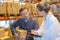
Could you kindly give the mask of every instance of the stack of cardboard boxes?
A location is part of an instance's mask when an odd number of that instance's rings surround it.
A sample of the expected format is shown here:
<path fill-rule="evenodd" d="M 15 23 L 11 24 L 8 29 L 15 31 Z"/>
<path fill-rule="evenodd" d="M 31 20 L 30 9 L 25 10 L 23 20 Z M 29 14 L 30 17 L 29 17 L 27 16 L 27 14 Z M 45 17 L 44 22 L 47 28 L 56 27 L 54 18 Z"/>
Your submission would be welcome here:
<path fill-rule="evenodd" d="M 0 40 L 10 40 L 10 38 L 11 37 L 7 36 L 8 32 L 6 32 L 4 28 L 0 28 Z"/>

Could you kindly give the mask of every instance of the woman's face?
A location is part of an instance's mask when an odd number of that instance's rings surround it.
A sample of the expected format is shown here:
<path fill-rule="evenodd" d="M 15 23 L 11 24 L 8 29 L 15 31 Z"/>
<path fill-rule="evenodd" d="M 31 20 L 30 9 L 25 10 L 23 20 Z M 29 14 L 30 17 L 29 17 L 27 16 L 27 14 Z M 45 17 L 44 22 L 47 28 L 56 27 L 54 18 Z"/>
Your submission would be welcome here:
<path fill-rule="evenodd" d="M 41 11 L 39 11 L 37 7 L 37 12 L 40 16 L 44 16 L 45 14 L 45 12 L 43 10 Z"/>

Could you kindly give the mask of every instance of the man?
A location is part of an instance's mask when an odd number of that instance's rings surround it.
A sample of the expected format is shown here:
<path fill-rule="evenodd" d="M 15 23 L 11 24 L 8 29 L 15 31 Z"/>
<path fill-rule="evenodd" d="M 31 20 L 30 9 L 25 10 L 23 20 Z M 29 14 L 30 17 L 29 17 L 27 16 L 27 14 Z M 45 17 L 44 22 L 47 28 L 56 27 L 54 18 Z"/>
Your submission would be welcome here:
<path fill-rule="evenodd" d="M 16 21 L 11 27 L 12 34 L 16 36 L 18 36 L 16 32 L 15 33 L 15 29 L 18 25 L 20 29 L 25 30 L 30 33 L 32 29 L 33 30 L 37 30 L 38 29 L 38 25 L 37 21 L 30 16 L 29 11 L 27 8 L 21 8 L 19 11 L 19 12 L 21 16 L 21 18 Z M 27 35 L 26 40 L 34 40 L 29 36 Z"/>
<path fill-rule="evenodd" d="M 56 40 L 57 36 L 57 35 L 60 31 L 60 25 L 59 27 L 60 24 L 55 16 L 53 16 L 50 12 L 49 14 L 49 9 L 50 9 L 48 4 L 46 3 L 42 4 L 38 4 L 37 7 L 37 9 L 40 16 L 41 14 L 44 18 L 44 21 L 42 23 L 40 27 L 37 31 L 33 30 L 31 30 L 32 32 L 31 33 L 35 35 L 39 35 L 43 37 L 35 38 L 35 40 L 55 40 Z M 40 38 L 41 39 L 39 39 L 39 38 Z"/>

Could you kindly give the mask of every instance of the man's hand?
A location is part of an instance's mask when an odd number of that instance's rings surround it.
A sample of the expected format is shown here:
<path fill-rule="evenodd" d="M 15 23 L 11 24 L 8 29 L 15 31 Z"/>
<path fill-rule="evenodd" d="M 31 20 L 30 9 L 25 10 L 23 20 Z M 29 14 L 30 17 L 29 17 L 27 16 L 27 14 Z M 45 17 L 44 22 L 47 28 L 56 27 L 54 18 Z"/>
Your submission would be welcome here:
<path fill-rule="evenodd" d="M 16 32 L 14 35 L 14 36 L 18 37 L 19 36 Z"/>
<path fill-rule="evenodd" d="M 31 34 L 38 35 L 38 32 L 35 30 L 31 30 Z"/>

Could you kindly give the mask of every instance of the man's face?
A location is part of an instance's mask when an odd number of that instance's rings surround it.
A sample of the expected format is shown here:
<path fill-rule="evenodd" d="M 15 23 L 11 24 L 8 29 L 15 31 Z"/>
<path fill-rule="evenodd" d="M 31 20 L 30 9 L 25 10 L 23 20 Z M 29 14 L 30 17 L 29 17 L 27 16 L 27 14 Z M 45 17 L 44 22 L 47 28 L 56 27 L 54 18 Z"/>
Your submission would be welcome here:
<path fill-rule="evenodd" d="M 24 9 L 21 13 L 21 17 L 25 19 L 29 19 L 27 18 L 31 15 L 29 15 L 29 11 L 26 9 Z"/>

